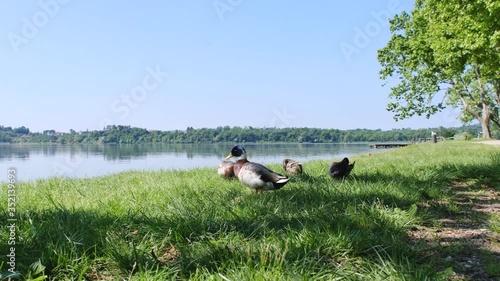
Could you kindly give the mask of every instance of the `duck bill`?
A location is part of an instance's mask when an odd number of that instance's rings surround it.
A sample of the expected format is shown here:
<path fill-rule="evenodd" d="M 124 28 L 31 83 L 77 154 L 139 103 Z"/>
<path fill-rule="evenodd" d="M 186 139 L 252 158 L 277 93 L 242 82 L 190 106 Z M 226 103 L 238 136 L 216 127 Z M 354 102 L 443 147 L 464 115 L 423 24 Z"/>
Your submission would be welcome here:
<path fill-rule="evenodd" d="M 229 155 L 224 158 L 224 160 L 227 160 L 233 157 L 232 153 L 229 154 Z"/>

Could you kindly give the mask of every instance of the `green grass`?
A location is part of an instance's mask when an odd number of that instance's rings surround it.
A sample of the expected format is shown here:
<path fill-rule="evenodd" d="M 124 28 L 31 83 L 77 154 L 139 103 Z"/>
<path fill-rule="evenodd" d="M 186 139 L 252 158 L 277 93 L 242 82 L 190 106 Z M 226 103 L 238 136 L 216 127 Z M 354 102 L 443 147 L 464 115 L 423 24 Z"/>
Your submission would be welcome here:
<path fill-rule="evenodd" d="M 458 141 L 433 144 L 419 144 L 386 152 L 355 156 L 356 166 L 349 178 L 333 182 L 326 173 L 331 161 L 313 161 L 304 163 L 305 174 L 294 178 L 281 190 L 256 195 L 236 180 L 227 181 L 218 177 L 215 169 L 198 169 L 187 171 L 126 172 L 110 176 L 86 179 L 51 178 L 17 185 L 17 221 L 16 268 L 25 279 L 76 280 L 384 280 L 448 280 L 451 270 L 444 257 L 426 258 L 423 245 L 409 243 L 408 231 L 420 225 L 433 225 L 442 214 L 458 211 L 453 203 L 454 195 L 447 187 L 456 181 L 492 186 L 498 190 L 500 181 L 500 148 Z M 4 275 L 9 268 L 4 257 L 11 247 L 6 244 L 9 232 L 5 230 L 1 234 L 0 252 L 4 262 L 0 261 Z M 6 202 L 7 187 L 4 183 L 0 197 L 0 221 L 7 222 Z M 491 223 L 491 230 L 499 232 L 498 215 Z M 280 164 L 268 165 L 276 171 L 281 171 Z"/>

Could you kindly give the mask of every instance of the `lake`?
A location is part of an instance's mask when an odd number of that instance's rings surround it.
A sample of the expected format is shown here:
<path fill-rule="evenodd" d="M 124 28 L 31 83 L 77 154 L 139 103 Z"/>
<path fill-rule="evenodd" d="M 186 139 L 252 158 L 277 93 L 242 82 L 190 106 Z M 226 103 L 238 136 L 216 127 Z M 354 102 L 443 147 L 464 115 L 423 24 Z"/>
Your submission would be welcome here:
<path fill-rule="evenodd" d="M 56 176 L 63 176 L 81 178 L 99 176 L 131 170 L 155 170 L 188 169 L 206 167 L 217 167 L 220 162 L 231 150 L 234 144 L 137 144 L 131 145 L 119 144 L 5 144 L 0 144 L 0 181 L 4 182 L 7 178 L 7 170 L 12 167 L 17 168 L 18 181 L 31 181 Z M 285 157 L 303 161 L 319 159 L 337 160 L 355 155 L 378 151 L 370 148 L 368 143 L 322 144 L 312 144 L 297 143 L 293 144 L 244 144 L 249 160 L 263 164 L 280 163 Z"/>

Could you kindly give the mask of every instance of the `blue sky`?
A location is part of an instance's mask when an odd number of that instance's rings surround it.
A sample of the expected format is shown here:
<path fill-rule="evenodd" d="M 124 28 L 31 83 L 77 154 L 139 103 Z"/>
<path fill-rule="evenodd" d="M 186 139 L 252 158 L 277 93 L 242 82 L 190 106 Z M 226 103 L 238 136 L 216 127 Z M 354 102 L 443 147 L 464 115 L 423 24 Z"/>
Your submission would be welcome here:
<path fill-rule="evenodd" d="M 107 1 L 42 0 L 38 1 L 1 1 L 0 6 L 0 91 L 2 99 L 0 125 L 16 127 L 27 126 L 33 131 L 52 129 L 63 132 L 100 129 L 108 123 L 163 130 L 225 126 L 282 127 L 308 127 L 350 129 L 363 128 L 374 129 L 446 127 L 460 126 L 452 109 L 429 119 L 419 118 L 395 122 L 386 110 L 389 88 L 383 86 L 378 74 L 380 69 L 376 51 L 385 45 L 389 38 L 387 16 L 413 7 L 413 1 L 402 0 L 357 2 L 351 1 L 308 1 L 220 0 L 188 1 Z"/>

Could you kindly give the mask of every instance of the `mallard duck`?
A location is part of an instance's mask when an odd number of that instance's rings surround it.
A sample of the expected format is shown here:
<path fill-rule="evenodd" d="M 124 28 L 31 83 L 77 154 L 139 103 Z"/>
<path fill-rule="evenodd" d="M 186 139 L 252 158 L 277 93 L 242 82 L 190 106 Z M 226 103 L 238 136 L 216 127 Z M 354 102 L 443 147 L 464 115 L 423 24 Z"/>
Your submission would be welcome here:
<path fill-rule="evenodd" d="M 235 176 L 234 171 L 234 162 L 226 160 L 221 161 L 221 162 L 218 167 L 218 175 L 224 178 L 229 179 L 233 178 Z"/>
<path fill-rule="evenodd" d="M 286 158 L 288 159 L 284 159 L 282 163 L 283 167 L 283 168 L 287 174 L 292 175 L 296 175 L 301 174 L 303 170 L 302 165 L 303 164 L 294 160 L 290 159 Z"/>
<path fill-rule="evenodd" d="M 354 167 L 355 161 L 351 164 L 349 164 L 349 160 L 346 156 L 341 162 L 333 162 L 329 169 L 329 173 L 332 178 L 336 179 L 340 179 L 345 177 L 348 176 Z"/>
<path fill-rule="evenodd" d="M 234 164 L 234 174 L 238 177 L 239 181 L 257 193 L 269 190 L 277 190 L 284 186 L 289 180 L 289 178 L 275 172 L 260 164 L 248 161 L 247 158 L 245 149 L 240 146 L 234 146 L 229 154 L 225 159 L 226 160 L 235 157 L 240 157 Z"/>

